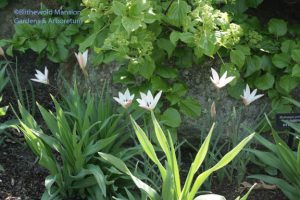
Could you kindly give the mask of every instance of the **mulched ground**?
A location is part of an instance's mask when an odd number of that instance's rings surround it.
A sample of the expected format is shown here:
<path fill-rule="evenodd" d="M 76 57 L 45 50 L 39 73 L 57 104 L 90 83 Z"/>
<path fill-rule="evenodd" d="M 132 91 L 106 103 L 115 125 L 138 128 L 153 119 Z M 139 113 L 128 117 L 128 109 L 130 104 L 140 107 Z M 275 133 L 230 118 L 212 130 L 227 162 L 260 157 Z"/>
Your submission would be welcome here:
<path fill-rule="evenodd" d="M 32 152 L 24 145 L 16 143 L 12 143 L 9 139 L 5 144 L 0 146 L 0 164 L 4 167 L 5 171 L 0 173 L 0 200 L 36 200 L 40 199 L 42 194 L 44 190 L 44 180 L 47 172 L 41 168 L 35 163 L 36 159 Z"/>
<path fill-rule="evenodd" d="M 6 145 L 0 147 L 0 162 L 3 166 L 5 168 L 5 172 L 0 172 L 0 200 L 36 200 L 40 199 L 42 194 L 44 190 L 44 180 L 47 175 L 47 171 L 37 165 L 35 157 L 31 151 L 24 145 L 18 143 L 14 143 L 10 140 L 4 144 Z M 280 190 L 253 190 L 248 200 L 288 200 L 284 196 Z M 237 186 L 233 185 L 227 185 L 225 181 L 222 185 L 212 189 L 213 192 L 219 194 L 226 196 L 228 200 L 235 200 L 236 197 L 240 195 Z"/>
<path fill-rule="evenodd" d="M 247 200 L 288 200 L 283 194 L 280 190 L 265 190 L 259 189 L 257 190 L 253 190 Z M 217 194 L 219 194 L 225 196 L 227 200 L 235 200 L 238 196 L 242 196 L 241 195 L 238 190 L 237 186 L 233 185 L 226 185 L 226 183 L 221 186 L 217 188 L 213 189 L 213 192 Z"/>

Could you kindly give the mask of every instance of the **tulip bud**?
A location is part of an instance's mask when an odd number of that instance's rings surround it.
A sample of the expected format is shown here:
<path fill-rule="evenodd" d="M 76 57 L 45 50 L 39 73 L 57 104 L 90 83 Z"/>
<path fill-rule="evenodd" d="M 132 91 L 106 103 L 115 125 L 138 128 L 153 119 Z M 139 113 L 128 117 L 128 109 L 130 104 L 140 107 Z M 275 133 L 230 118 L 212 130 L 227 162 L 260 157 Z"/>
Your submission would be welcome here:
<path fill-rule="evenodd" d="M 3 57 L 5 56 L 4 51 L 2 47 L 0 47 L 0 56 L 4 56 Z"/>
<path fill-rule="evenodd" d="M 210 110 L 211 114 L 211 117 L 214 121 L 216 117 L 216 109 L 215 102 L 213 102 L 211 106 L 211 112 Z"/>

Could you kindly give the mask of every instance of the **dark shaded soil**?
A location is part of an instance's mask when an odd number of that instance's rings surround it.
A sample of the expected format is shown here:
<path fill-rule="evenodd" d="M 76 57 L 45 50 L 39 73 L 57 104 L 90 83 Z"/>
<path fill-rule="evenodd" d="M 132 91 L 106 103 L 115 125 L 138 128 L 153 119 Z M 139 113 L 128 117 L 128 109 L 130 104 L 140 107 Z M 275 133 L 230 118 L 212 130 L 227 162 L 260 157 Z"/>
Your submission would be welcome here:
<path fill-rule="evenodd" d="M 247 200 L 288 200 L 279 189 L 275 190 L 267 190 L 259 189 L 257 190 L 253 190 Z M 222 195 L 226 197 L 226 200 L 235 200 L 238 196 L 242 196 L 238 190 L 237 186 L 233 185 L 226 185 L 226 181 L 223 185 L 213 189 L 213 191 L 214 193 Z"/>
<path fill-rule="evenodd" d="M 44 180 L 46 175 L 46 171 L 39 167 L 37 163 L 35 163 L 36 158 L 30 150 L 26 146 L 17 143 L 13 143 L 9 140 L 6 140 L 11 142 L 6 142 L 0 146 L 0 164 L 4 167 L 5 171 L 0 173 L 0 200 L 36 200 L 40 199 L 42 194 L 44 190 Z"/>
<path fill-rule="evenodd" d="M 24 145 L 7 140 L 4 145 L 0 146 L 0 162 L 3 166 L 6 172 L 0 172 L 0 200 L 36 200 L 40 199 L 42 194 L 44 190 L 44 180 L 47 175 L 47 172 L 35 163 L 35 157 L 31 151 Z M 280 190 L 263 190 L 253 190 L 248 200 L 288 200 L 284 196 Z M 236 185 L 228 184 L 227 185 L 225 180 L 221 185 L 212 189 L 212 192 L 226 196 L 227 200 L 235 200 L 240 194 Z M 17 141 L 23 142 L 21 138 Z"/>

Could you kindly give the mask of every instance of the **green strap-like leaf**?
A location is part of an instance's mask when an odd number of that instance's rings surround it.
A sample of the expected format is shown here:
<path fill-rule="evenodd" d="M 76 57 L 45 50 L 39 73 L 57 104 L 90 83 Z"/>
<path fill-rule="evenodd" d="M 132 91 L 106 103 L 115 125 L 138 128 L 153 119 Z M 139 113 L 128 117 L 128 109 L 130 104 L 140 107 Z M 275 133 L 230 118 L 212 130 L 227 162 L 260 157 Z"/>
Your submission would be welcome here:
<path fill-rule="evenodd" d="M 116 167 L 117 169 L 126 174 L 129 175 L 139 189 L 140 189 L 147 193 L 151 199 L 152 200 L 161 200 L 160 196 L 159 196 L 155 190 L 139 179 L 133 175 L 127 167 L 125 163 L 120 159 L 116 157 L 109 154 L 101 153 L 99 151 L 99 154 L 102 158 L 110 163 Z"/>
<path fill-rule="evenodd" d="M 252 138 L 254 137 L 255 133 L 252 133 L 252 134 L 248 136 L 244 139 L 233 149 L 224 156 L 215 166 L 210 169 L 209 169 L 198 176 L 192 188 L 188 197 L 188 200 L 193 200 L 198 190 L 204 182 L 212 172 L 216 171 L 225 166 L 234 159 L 237 155 Z"/>
<path fill-rule="evenodd" d="M 156 154 L 153 146 L 147 137 L 145 133 L 135 121 L 130 115 L 130 117 L 131 121 L 136 134 L 139 141 L 145 152 L 153 162 L 157 165 L 159 169 L 163 180 L 166 176 L 166 171 L 164 167 L 163 167 Z"/>
<path fill-rule="evenodd" d="M 180 199 L 182 199 L 187 196 L 191 185 L 194 178 L 195 173 L 197 172 L 202 163 L 205 158 L 209 147 L 210 141 L 214 127 L 215 124 L 213 124 L 205 140 L 201 146 L 191 166 L 183 189 L 181 194 Z"/>

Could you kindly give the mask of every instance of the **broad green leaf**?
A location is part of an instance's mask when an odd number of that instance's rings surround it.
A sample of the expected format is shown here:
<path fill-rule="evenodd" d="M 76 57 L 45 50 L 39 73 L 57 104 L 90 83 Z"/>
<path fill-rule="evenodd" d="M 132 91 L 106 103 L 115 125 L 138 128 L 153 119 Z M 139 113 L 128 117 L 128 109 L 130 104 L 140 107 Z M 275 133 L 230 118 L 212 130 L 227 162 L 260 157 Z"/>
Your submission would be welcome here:
<path fill-rule="evenodd" d="M 32 50 L 38 53 L 40 53 L 47 47 L 47 43 L 46 41 L 42 39 L 37 39 L 39 40 L 29 41 L 28 40 L 28 44 Z"/>
<path fill-rule="evenodd" d="M 114 0 L 112 4 L 112 9 L 115 14 L 121 16 L 125 16 L 126 12 L 126 6 L 122 3 L 118 1 Z"/>
<path fill-rule="evenodd" d="M 300 64 L 295 64 L 293 67 L 292 72 L 292 76 L 295 77 L 300 77 Z"/>
<path fill-rule="evenodd" d="M 176 45 L 178 40 L 180 39 L 181 33 L 177 31 L 172 31 L 170 35 L 170 41 L 174 44 L 172 45 Z"/>
<path fill-rule="evenodd" d="M 245 89 L 246 84 L 242 81 L 240 81 L 240 78 L 234 86 L 231 86 L 227 88 L 228 92 L 229 95 L 234 98 L 238 100 L 240 100 L 241 97 L 239 97 L 243 94 L 243 90 Z"/>
<path fill-rule="evenodd" d="M 274 113 L 288 113 L 292 111 L 292 107 L 291 104 L 290 104 L 286 101 L 282 99 L 273 99 L 271 105 L 272 108 Z"/>
<path fill-rule="evenodd" d="M 173 2 L 169 8 L 167 14 L 166 13 L 167 19 L 167 21 L 171 23 L 173 25 L 179 27 L 185 27 L 188 23 L 189 19 L 188 14 L 190 11 L 190 7 L 187 3 L 186 1 L 180 0 L 175 0 L 177 1 L 173 1 Z"/>
<path fill-rule="evenodd" d="M 175 48 L 175 46 L 171 41 L 164 38 L 161 38 L 157 40 L 157 46 L 162 49 L 166 51 L 168 54 L 168 58 L 170 58 L 171 57 L 173 52 Z"/>
<path fill-rule="evenodd" d="M 286 97 L 282 97 L 293 104 L 299 108 L 300 108 L 300 102 L 297 101 L 293 99 Z"/>
<path fill-rule="evenodd" d="M 150 79 L 155 69 L 156 68 L 155 63 L 152 58 L 148 57 L 144 58 L 140 64 L 139 73 L 144 77 L 147 79 Z"/>
<path fill-rule="evenodd" d="M 93 33 L 86 38 L 83 42 L 79 44 L 79 51 L 81 52 L 85 51 L 88 47 L 94 46 L 92 45 L 94 44 L 97 37 L 99 33 L 99 31 L 97 31 Z"/>
<path fill-rule="evenodd" d="M 247 4 L 247 6 L 248 6 L 252 8 L 256 8 L 264 1 L 262 0 L 246 0 Z"/>
<path fill-rule="evenodd" d="M 0 9 L 1 9 L 8 5 L 8 1 L 6 0 L 0 0 Z"/>
<path fill-rule="evenodd" d="M 74 24 L 70 24 L 72 25 L 68 25 L 64 32 L 63 31 L 64 35 L 68 36 L 72 36 L 78 33 L 80 29 L 79 29 L 78 25 Z"/>
<path fill-rule="evenodd" d="M 211 34 L 210 36 L 201 36 L 198 46 L 202 49 L 204 54 L 208 56 L 213 57 L 213 56 L 217 50 L 216 40 L 215 36 Z"/>
<path fill-rule="evenodd" d="M 245 45 L 238 45 L 234 47 L 236 48 L 235 49 L 240 51 L 244 53 L 243 54 L 248 56 L 251 55 L 251 51 L 249 47 Z"/>
<path fill-rule="evenodd" d="M 178 76 L 178 72 L 177 69 L 176 69 L 169 67 L 161 66 L 157 66 L 156 71 L 155 69 L 155 73 L 156 73 L 160 76 L 167 79 L 173 79 L 177 77 Z"/>
<path fill-rule="evenodd" d="M 179 103 L 179 105 L 180 111 L 188 116 L 192 117 L 196 117 L 201 115 L 201 107 L 199 103 L 195 100 L 191 98 L 186 98 L 188 99 L 181 100 Z"/>
<path fill-rule="evenodd" d="M 152 88 L 155 92 L 156 91 L 162 90 L 163 92 L 166 91 L 167 91 L 168 87 L 168 85 L 166 81 L 158 76 L 153 76 L 151 79 Z"/>
<path fill-rule="evenodd" d="M 293 51 L 292 50 L 296 48 L 296 42 L 292 40 L 284 40 L 286 41 L 282 42 L 281 47 L 281 51 L 284 53 L 289 54 Z"/>
<path fill-rule="evenodd" d="M 269 32 L 277 36 L 277 37 L 280 36 L 284 36 L 287 32 L 287 22 L 283 21 L 285 20 L 277 19 L 271 19 L 268 23 L 268 28 Z"/>
<path fill-rule="evenodd" d="M 257 88 L 261 90 L 267 90 L 273 87 L 275 80 L 273 75 L 269 73 L 267 73 L 263 75 L 259 77 L 258 76 L 255 80 L 255 83 L 254 83 Z"/>
<path fill-rule="evenodd" d="M 291 56 L 293 60 L 299 64 L 300 64 L 300 49 L 295 49 L 291 51 L 293 52 L 292 53 Z"/>
<path fill-rule="evenodd" d="M 246 58 L 246 62 L 245 67 L 246 65 L 246 70 L 245 77 L 249 77 L 250 76 L 256 72 L 260 70 L 261 70 L 260 65 L 260 57 L 255 55 L 253 56 L 249 56 Z"/>
<path fill-rule="evenodd" d="M 245 62 L 245 54 L 240 50 L 231 50 L 230 54 L 230 58 L 231 62 L 238 66 L 241 69 L 243 66 Z"/>
<path fill-rule="evenodd" d="M 285 68 L 289 65 L 290 61 L 290 56 L 288 54 L 282 53 L 280 54 L 276 54 L 272 57 L 272 61 L 274 65 L 278 68 L 283 69 L 281 68 Z"/>
<path fill-rule="evenodd" d="M 170 101 L 171 105 L 175 105 L 176 104 L 182 99 L 181 97 L 185 95 L 187 91 L 187 87 L 183 84 L 179 83 L 175 83 L 168 94 L 167 93 L 166 98 Z"/>
<path fill-rule="evenodd" d="M 299 85 L 299 78 L 293 77 L 289 75 L 285 75 L 280 78 L 279 83 L 280 87 L 287 93 L 289 93 Z"/>
<path fill-rule="evenodd" d="M 188 44 L 193 44 L 194 42 L 194 35 L 192 33 L 188 32 L 182 32 L 180 35 L 180 40 L 185 43 Z"/>
<path fill-rule="evenodd" d="M 140 18 L 134 17 L 129 17 L 126 16 L 122 17 L 122 24 L 124 28 L 125 28 L 128 33 L 134 32 L 136 30 L 140 27 L 142 26 L 142 22 Z"/>
<path fill-rule="evenodd" d="M 171 127 L 175 128 L 180 126 L 181 122 L 181 117 L 179 113 L 176 109 L 172 108 L 168 108 L 163 114 L 161 118 L 163 121 L 163 123 Z"/>
<path fill-rule="evenodd" d="M 174 52 L 174 56 L 176 57 L 176 66 L 178 66 L 180 68 L 188 68 L 192 67 L 193 63 L 193 52 L 191 48 L 190 48 L 184 47 L 186 48 L 176 48 Z"/>

